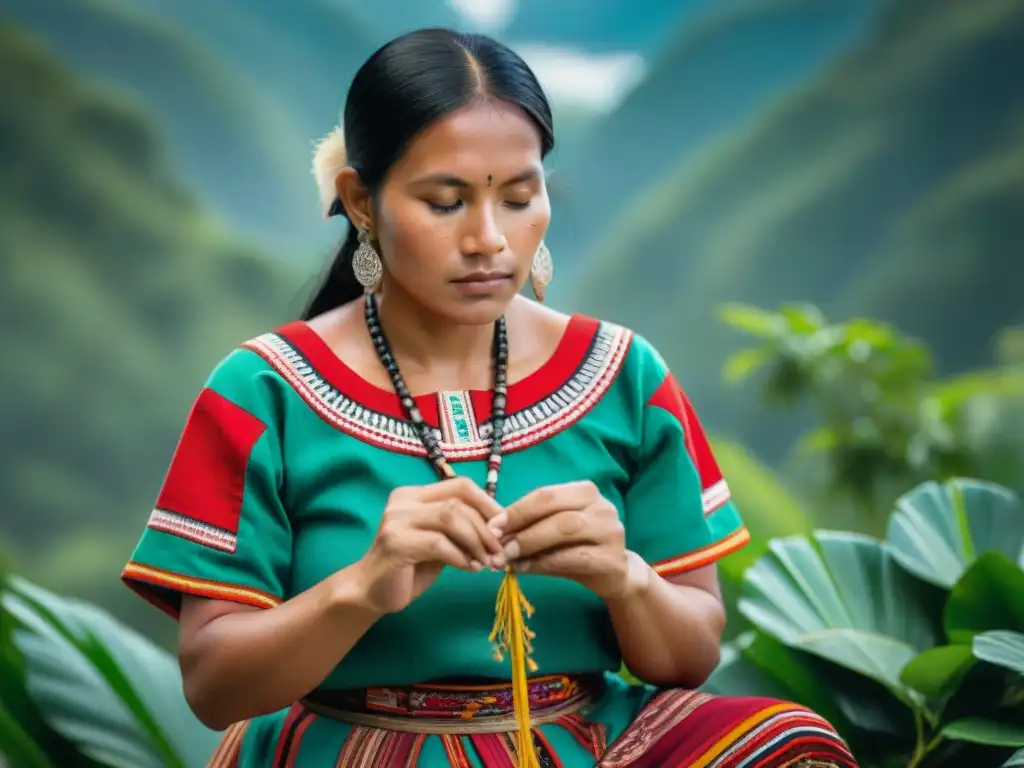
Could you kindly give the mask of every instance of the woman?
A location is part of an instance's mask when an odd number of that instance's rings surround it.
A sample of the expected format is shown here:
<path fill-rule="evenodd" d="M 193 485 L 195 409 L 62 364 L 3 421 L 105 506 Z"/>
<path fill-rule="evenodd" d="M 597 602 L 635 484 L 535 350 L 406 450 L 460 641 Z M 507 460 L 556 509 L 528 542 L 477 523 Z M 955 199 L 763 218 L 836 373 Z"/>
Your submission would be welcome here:
<path fill-rule="evenodd" d="M 550 213 L 541 162 L 554 145 L 550 107 L 530 68 L 508 48 L 485 37 L 426 29 L 396 39 L 371 56 L 352 81 L 342 127 L 319 145 L 315 164 L 327 214 L 347 217 L 350 233 L 303 319 L 251 341 L 222 360 L 195 402 L 146 530 L 123 576 L 129 585 L 180 621 L 180 659 L 187 700 L 204 724 L 228 731 L 211 764 L 246 766 L 680 766 L 854 766 L 845 745 L 823 719 L 794 705 L 761 699 L 720 699 L 693 692 L 717 665 L 724 617 L 714 562 L 749 539 L 683 390 L 650 345 L 624 328 L 577 315 L 568 317 L 518 295 L 529 276 L 540 299 L 552 270 L 543 239 Z M 496 659 L 489 636 L 495 597 L 508 567 L 537 610 L 528 623 L 535 636 L 528 692 L 535 752 L 518 750 L 509 661 Z M 628 688 L 612 674 L 624 663 L 651 686 Z"/>

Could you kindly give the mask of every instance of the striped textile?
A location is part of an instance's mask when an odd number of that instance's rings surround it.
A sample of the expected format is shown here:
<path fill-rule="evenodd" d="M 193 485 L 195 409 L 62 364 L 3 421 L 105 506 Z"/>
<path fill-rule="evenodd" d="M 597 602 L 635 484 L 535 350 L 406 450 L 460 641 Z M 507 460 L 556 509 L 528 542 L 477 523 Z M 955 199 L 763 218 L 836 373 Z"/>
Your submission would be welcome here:
<path fill-rule="evenodd" d="M 789 702 L 753 697 L 717 697 L 702 693 L 675 689 L 661 692 L 648 703 L 631 725 L 609 748 L 598 764 L 599 768 L 774 768 L 812 768 L 857 768 L 857 763 L 844 742 L 828 722 L 808 709 Z"/>
<path fill-rule="evenodd" d="M 555 720 L 554 724 L 566 730 L 594 757 L 596 768 L 858 768 L 857 762 L 842 739 L 828 722 L 810 710 L 790 702 L 754 697 L 718 697 L 698 692 L 675 689 L 658 692 L 637 716 L 631 725 L 608 747 L 603 726 L 588 722 L 581 714 L 570 714 Z M 465 735 L 412 733 L 355 725 L 333 764 L 335 768 L 417 768 L 423 743 L 428 739 L 440 739 L 450 768 L 516 768 L 515 734 L 487 733 Z M 292 706 L 279 735 L 271 764 L 274 768 L 294 768 L 306 728 L 317 716 L 300 704 Z M 231 727 L 206 768 L 236 768 L 240 763 L 240 748 L 246 724 Z M 535 742 L 543 768 L 563 768 L 563 764 L 540 729 L 535 729 Z"/>

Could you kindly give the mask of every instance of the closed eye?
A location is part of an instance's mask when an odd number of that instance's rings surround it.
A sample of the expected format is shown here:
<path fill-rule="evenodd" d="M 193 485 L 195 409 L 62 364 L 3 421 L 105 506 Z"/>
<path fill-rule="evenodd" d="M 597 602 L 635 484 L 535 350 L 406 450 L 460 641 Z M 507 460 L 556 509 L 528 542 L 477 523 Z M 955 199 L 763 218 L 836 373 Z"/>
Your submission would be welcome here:
<path fill-rule="evenodd" d="M 450 214 L 460 209 L 463 205 L 463 201 L 459 200 L 450 205 L 445 205 L 427 201 L 428 206 L 436 213 L 443 214 Z"/>

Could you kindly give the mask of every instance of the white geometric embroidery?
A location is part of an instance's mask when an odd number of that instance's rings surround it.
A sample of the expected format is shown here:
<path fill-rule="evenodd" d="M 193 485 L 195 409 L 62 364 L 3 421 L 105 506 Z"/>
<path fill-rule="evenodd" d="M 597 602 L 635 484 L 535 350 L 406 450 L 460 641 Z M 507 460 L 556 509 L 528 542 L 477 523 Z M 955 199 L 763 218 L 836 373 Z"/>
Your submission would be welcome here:
<path fill-rule="evenodd" d="M 503 428 L 503 453 L 510 453 L 541 441 L 571 426 L 597 403 L 612 384 L 627 355 L 633 336 L 631 331 L 615 324 L 601 322 L 582 363 L 560 388 L 537 403 L 506 416 Z M 303 355 L 283 337 L 275 333 L 268 333 L 246 342 L 243 346 L 261 355 L 303 398 L 320 416 L 339 429 L 365 441 L 404 453 L 425 456 L 427 452 L 408 421 L 374 411 L 349 398 L 322 377 Z M 475 426 L 467 441 L 455 440 L 455 434 L 446 435 L 443 429 L 436 430 L 441 450 L 449 460 L 485 459 L 489 451 L 489 440 L 493 426 L 488 418 Z M 471 415 L 472 408 L 467 395 L 465 402 Z"/>
<path fill-rule="evenodd" d="M 187 516 L 161 509 L 153 509 L 147 525 L 148 528 L 177 536 L 208 547 L 233 554 L 237 548 L 237 537 L 229 531 L 208 524 Z"/>

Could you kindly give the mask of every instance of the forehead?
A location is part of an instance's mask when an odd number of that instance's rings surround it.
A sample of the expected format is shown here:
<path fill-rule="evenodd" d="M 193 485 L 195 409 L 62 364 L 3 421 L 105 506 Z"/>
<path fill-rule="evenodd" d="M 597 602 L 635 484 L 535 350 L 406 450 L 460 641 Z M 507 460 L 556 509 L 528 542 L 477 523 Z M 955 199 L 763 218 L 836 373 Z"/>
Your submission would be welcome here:
<path fill-rule="evenodd" d="M 415 137 L 393 170 L 395 174 L 405 176 L 436 172 L 450 173 L 469 179 L 475 175 L 499 173 L 506 169 L 518 174 L 525 167 L 541 164 L 541 142 L 537 126 L 520 108 L 498 101 L 483 101 L 462 108 L 436 121 Z"/>

